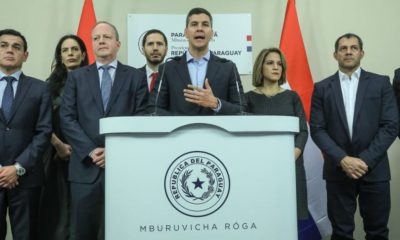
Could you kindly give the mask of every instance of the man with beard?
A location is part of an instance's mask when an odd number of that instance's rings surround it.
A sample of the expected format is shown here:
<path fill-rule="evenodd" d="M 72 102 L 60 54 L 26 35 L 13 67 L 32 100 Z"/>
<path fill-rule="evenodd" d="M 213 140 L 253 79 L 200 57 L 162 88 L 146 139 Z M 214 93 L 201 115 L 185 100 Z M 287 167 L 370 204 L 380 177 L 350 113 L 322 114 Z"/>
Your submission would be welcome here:
<path fill-rule="evenodd" d="M 201 8 L 194 8 L 188 12 L 186 19 L 186 26 L 184 32 L 189 44 L 188 49 L 182 56 L 176 57 L 160 66 L 160 75 L 157 80 L 155 86 L 155 90 L 151 92 L 148 108 L 147 110 L 155 114 L 166 115 L 232 115 L 240 113 L 243 109 L 240 98 L 243 94 L 243 91 L 239 75 L 235 66 L 232 62 L 214 55 L 209 49 L 209 44 L 214 34 L 212 26 L 213 22 L 211 14 L 205 9 Z"/>
<path fill-rule="evenodd" d="M 326 181 L 328 216 L 333 227 L 332 239 L 353 239 L 354 223 L 354 216 L 358 202 L 361 216 L 362 216 L 367 239 L 388 239 L 388 230 L 387 226 L 390 212 L 390 171 L 387 150 L 395 139 L 398 132 L 398 111 L 395 98 L 390 84 L 389 77 L 368 72 L 360 68 L 360 62 L 364 55 L 363 44 L 360 37 L 352 33 L 348 33 L 338 38 L 335 44 L 334 58 L 338 61 L 339 71 L 324 80 L 315 84 L 312 101 L 310 124 L 312 138 L 321 150 L 324 157 L 324 168 L 323 176 Z"/>
<path fill-rule="evenodd" d="M 149 93 L 153 90 L 158 74 L 158 68 L 165 58 L 168 47 L 167 39 L 164 33 L 157 29 L 152 29 L 147 31 L 142 40 L 142 51 L 145 56 L 146 60 L 146 65 L 139 69 L 146 73 Z"/>

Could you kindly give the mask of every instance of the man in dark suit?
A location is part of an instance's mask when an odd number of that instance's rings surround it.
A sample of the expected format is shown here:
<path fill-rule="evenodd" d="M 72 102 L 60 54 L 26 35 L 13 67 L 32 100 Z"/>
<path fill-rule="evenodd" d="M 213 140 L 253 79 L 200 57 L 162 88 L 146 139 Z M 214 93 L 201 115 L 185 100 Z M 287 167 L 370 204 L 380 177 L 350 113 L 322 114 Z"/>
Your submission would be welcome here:
<path fill-rule="evenodd" d="M 73 149 L 69 167 L 69 180 L 71 184 L 71 237 L 75 240 L 104 239 L 104 170 L 106 162 L 104 136 L 99 135 L 99 118 L 118 116 L 130 116 L 139 114 L 145 110 L 148 96 L 145 75 L 141 71 L 120 63 L 116 59 L 120 44 L 117 29 L 111 24 L 107 22 L 98 22 L 92 31 L 92 40 L 96 63 L 71 72 L 68 77 L 60 112 L 62 130 Z"/>
<path fill-rule="evenodd" d="M 364 54 L 362 41 L 359 36 L 349 33 L 338 38 L 335 44 L 334 58 L 338 61 L 339 71 L 333 75 L 315 84 L 313 95 L 310 121 L 311 135 L 314 141 L 322 151 L 325 160 L 323 176 L 326 181 L 328 208 L 328 216 L 331 222 L 333 230 L 332 239 L 353 239 L 354 223 L 354 216 L 358 201 L 366 235 L 366 239 L 388 239 L 388 230 L 387 226 L 390 210 L 390 173 L 387 150 L 396 137 L 398 129 L 398 114 L 394 95 L 388 77 L 365 71 L 359 67 Z"/>
<path fill-rule="evenodd" d="M 152 29 L 147 31 L 144 35 L 142 39 L 142 52 L 146 59 L 146 63 L 143 67 L 138 69 L 145 73 L 147 77 L 148 89 L 150 93 L 154 89 L 155 81 L 157 78 L 159 65 L 163 62 L 167 52 L 168 48 L 168 42 L 166 37 L 164 33 L 157 29 Z"/>
<path fill-rule="evenodd" d="M 208 47 L 209 43 L 213 36 L 212 21 L 212 16 L 206 9 L 200 8 L 194 8 L 187 15 L 186 22 L 185 35 L 189 43 L 189 47 L 185 54 L 170 61 L 160 67 L 160 73 L 157 80 L 155 89 L 159 89 L 158 85 L 161 85 L 160 92 L 156 91 L 152 91 L 149 102 L 148 111 L 156 114 L 169 115 L 212 115 L 216 114 L 229 115 L 239 114 L 243 109 L 241 98 L 243 91 L 239 75 L 234 65 L 231 61 L 220 58 L 211 53 Z"/>
<path fill-rule="evenodd" d="M 0 100 L 1 104 L 0 115 L 0 233 L 0 239 L 5 239 L 7 230 L 6 215 L 9 211 L 13 239 L 36 240 L 37 221 L 39 198 L 43 177 L 42 155 L 49 146 L 52 129 L 51 122 L 51 103 L 49 89 L 43 81 L 24 75 L 21 70 L 23 62 L 27 61 L 28 55 L 26 38 L 20 33 L 11 29 L 0 30 Z"/>

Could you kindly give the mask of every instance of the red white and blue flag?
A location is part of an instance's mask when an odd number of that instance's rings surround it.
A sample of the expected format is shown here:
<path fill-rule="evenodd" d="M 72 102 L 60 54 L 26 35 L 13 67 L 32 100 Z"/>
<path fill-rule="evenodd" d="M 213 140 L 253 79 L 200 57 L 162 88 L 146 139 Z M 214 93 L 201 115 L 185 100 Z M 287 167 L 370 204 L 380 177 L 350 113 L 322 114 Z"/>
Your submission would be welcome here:
<path fill-rule="evenodd" d="M 299 23 L 295 4 L 295 0 L 288 0 L 280 44 L 280 48 L 286 57 L 287 63 L 287 77 L 288 87 L 298 93 L 302 101 L 307 118 L 309 121 L 312 94 L 313 90 L 313 82 Z M 327 216 L 326 203 L 326 196 L 325 183 L 322 177 L 322 169 L 323 163 L 322 154 L 309 136 L 303 155 L 307 179 L 308 201 L 308 206 L 311 217 L 305 221 L 300 221 L 298 227 L 300 240 L 318 240 L 326 236 L 331 234 L 331 226 Z"/>
<path fill-rule="evenodd" d="M 87 52 L 90 64 L 94 62 L 95 60 L 93 52 L 91 33 L 93 27 L 95 26 L 96 22 L 96 18 L 92 0 L 85 0 L 82 10 L 81 16 L 78 29 L 77 34 L 84 42 L 87 49 Z"/>

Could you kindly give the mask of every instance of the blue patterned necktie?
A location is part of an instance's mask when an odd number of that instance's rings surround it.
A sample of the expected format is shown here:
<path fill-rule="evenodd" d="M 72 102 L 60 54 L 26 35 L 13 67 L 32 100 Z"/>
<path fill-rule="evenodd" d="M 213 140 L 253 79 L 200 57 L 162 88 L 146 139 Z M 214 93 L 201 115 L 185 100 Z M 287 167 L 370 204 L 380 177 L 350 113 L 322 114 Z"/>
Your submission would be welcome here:
<path fill-rule="evenodd" d="M 100 67 L 103 71 L 101 83 L 101 91 L 103 103 L 103 108 L 105 112 L 110 97 L 112 85 L 112 81 L 111 76 L 109 72 L 109 69 L 113 67 L 109 65 L 104 65 Z"/>
<path fill-rule="evenodd" d="M 2 100 L 1 107 L 5 116 L 8 121 L 9 119 L 13 102 L 14 98 L 14 93 L 12 83 L 16 80 L 14 77 L 10 76 L 5 76 L 7 77 L 3 77 L 2 80 L 5 80 L 7 83 L 6 87 L 4 91 Z"/>

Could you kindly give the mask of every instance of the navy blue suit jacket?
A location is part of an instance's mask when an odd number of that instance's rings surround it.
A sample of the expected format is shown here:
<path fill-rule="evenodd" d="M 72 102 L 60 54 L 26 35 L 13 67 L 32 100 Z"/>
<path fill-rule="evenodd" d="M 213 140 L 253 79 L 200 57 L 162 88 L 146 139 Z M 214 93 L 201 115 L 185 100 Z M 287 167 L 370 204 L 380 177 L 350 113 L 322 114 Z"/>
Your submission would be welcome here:
<path fill-rule="evenodd" d="M 395 73 L 393 81 L 393 86 L 396 98 L 397 98 L 397 102 L 399 110 L 400 113 L 400 68 L 399 68 L 395 70 Z M 399 130 L 398 136 L 400 139 L 400 127 Z"/>
<path fill-rule="evenodd" d="M 137 69 L 139 70 L 146 74 L 147 74 L 146 69 L 146 65 L 145 65 L 142 67 Z"/>
<path fill-rule="evenodd" d="M 99 134 L 99 120 L 105 117 L 138 115 L 144 113 L 148 98 L 146 77 L 144 73 L 129 66 L 118 63 L 110 97 L 107 109 L 103 110 L 103 106 L 100 87 L 98 71 L 95 63 L 70 72 L 67 81 L 60 110 L 61 128 L 68 142 L 72 147 L 72 154 L 70 159 L 69 172 L 69 180 L 73 182 L 82 183 L 91 183 L 95 181 L 101 171 L 100 168 L 93 164 L 89 155 L 91 151 L 98 147 L 104 147 L 105 143 L 104 136 Z"/>
<path fill-rule="evenodd" d="M 343 180 L 348 178 L 340 166 L 340 162 L 345 156 L 349 156 L 361 158 L 368 166 L 368 173 L 362 178 L 366 181 L 384 181 L 390 179 L 390 172 L 387 153 L 387 150 L 395 139 L 398 132 L 398 111 L 395 98 L 388 77 L 368 72 L 362 70 L 360 77 L 357 91 L 353 124 L 353 135 L 350 139 L 338 72 L 322 81 L 315 84 L 312 99 L 312 103 L 310 121 L 311 137 L 321 150 L 324 156 L 324 171 L 323 175 L 325 180 Z"/>
<path fill-rule="evenodd" d="M 46 83 L 37 79 L 21 74 L 14 100 L 9 121 L 6 120 L 2 112 L 0 114 L 0 164 L 3 166 L 13 165 L 17 162 L 26 169 L 26 174 L 18 179 L 19 187 L 23 188 L 40 186 L 43 182 L 43 167 L 42 160 L 43 154 L 50 144 L 50 139 L 52 131 L 51 116 L 51 100 L 49 88 Z"/>
<path fill-rule="evenodd" d="M 212 115 L 216 114 L 212 109 L 202 107 L 186 101 L 182 91 L 186 89 L 188 84 L 192 84 L 186 60 L 186 53 L 182 57 L 167 62 L 159 67 L 159 71 L 158 78 L 155 85 L 155 90 L 151 92 L 149 101 L 148 112 L 153 112 L 157 104 L 157 112 L 161 115 Z M 207 68 L 206 75 L 213 92 L 214 96 L 220 99 L 222 107 L 217 114 L 226 115 L 234 115 L 239 113 L 244 110 L 245 103 L 243 99 L 243 90 L 239 74 L 232 62 L 218 57 L 211 53 Z M 161 83 L 161 87 L 159 95 L 157 89 Z M 239 85 L 239 93 L 236 84 L 236 80 Z M 242 99 L 242 101 L 239 100 L 239 95 Z M 158 99 L 156 99 L 158 94 Z"/>

